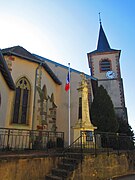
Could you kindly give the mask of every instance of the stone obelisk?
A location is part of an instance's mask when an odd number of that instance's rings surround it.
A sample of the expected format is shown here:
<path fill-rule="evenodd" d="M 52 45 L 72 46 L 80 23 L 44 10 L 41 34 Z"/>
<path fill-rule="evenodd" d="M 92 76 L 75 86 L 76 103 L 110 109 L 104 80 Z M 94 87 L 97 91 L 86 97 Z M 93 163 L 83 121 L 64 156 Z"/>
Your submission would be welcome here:
<path fill-rule="evenodd" d="M 79 94 L 79 116 L 77 121 L 74 127 L 73 126 L 74 132 L 74 140 L 76 140 L 79 136 L 80 138 L 81 132 L 91 132 L 92 135 L 95 129 L 96 129 L 91 122 L 90 117 L 89 111 L 88 94 L 88 84 L 86 78 L 84 74 L 81 74 L 81 79 L 82 79 L 79 85 L 79 88 L 77 89 Z"/>

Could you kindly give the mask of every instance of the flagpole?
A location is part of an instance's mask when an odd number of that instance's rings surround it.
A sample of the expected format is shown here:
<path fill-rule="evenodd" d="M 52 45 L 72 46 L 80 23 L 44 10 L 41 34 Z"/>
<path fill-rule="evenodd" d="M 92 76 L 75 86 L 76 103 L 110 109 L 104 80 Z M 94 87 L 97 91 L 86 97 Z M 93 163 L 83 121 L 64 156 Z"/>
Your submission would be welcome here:
<path fill-rule="evenodd" d="M 70 121 L 70 93 L 71 85 L 71 81 L 70 84 L 69 90 L 68 93 L 69 91 L 68 96 L 68 113 L 69 127 L 69 147 L 70 145 L 70 126 L 71 128 Z M 70 80 L 70 63 L 68 63 L 68 68 L 69 78 L 69 82 Z"/>

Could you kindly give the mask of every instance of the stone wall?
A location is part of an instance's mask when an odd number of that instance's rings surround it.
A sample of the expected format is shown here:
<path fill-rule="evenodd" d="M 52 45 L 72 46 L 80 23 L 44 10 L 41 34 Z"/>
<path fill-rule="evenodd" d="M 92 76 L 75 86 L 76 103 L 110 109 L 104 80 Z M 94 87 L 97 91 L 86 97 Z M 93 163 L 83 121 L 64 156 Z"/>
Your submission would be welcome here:
<path fill-rule="evenodd" d="M 69 179 L 76 180 L 105 180 L 109 179 L 113 177 L 134 173 L 135 173 L 135 153 L 131 152 L 133 153 L 122 153 L 118 156 L 117 154 L 110 154 L 108 157 L 107 154 L 101 154 L 96 157 L 88 154 L 84 156 L 84 158 L 82 162 L 82 166 L 81 167 L 81 163 L 78 168 L 72 173 L 72 177 Z M 34 156 L 28 156 L 30 155 L 21 156 L 17 155 L 19 156 L 8 156 L 4 158 L 0 157 L 0 180 L 44 180 L 46 175 L 50 172 L 53 167 L 57 165 L 59 158 L 57 157 L 51 156 L 53 157 L 45 156 L 38 155 Z"/>
<path fill-rule="evenodd" d="M 76 179 L 85 180 L 103 180 L 112 179 L 110 178 L 121 176 L 130 174 L 135 173 L 135 153 L 133 156 L 133 153 L 129 154 L 125 153 L 121 153 L 119 156 L 116 154 L 111 154 L 108 156 L 105 154 L 101 154 L 96 157 L 92 156 L 86 155 L 82 163 L 82 167 L 80 164 L 79 167 L 79 168 L 74 171 L 72 177 L 73 180 L 78 180 Z"/>
<path fill-rule="evenodd" d="M 8 158 L 8 157 L 5 159 L 1 159 L 0 162 L 0 180 L 43 180 L 45 179 L 45 175 L 48 174 L 53 167 L 57 164 L 58 158 L 54 157 L 22 157 Z"/>

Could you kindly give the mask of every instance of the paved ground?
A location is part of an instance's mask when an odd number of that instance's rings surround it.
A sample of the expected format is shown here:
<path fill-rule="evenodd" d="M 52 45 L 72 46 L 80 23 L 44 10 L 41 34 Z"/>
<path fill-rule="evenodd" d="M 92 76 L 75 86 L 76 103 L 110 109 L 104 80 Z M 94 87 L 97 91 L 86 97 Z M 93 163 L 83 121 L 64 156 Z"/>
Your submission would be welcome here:
<path fill-rule="evenodd" d="M 135 180 L 135 175 L 128 175 L 130 176 L 120 177 L 122 178 L 118 178 L 115 180 Z"/>

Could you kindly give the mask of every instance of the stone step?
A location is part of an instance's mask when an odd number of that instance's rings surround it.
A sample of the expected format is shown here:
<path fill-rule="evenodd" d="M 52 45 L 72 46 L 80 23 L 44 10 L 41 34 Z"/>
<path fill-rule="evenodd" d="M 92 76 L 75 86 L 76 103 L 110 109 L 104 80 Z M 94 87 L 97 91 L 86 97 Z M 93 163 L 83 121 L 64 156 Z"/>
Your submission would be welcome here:
<path fill-rule="evenodd" d="M 73 171 L 76 167 L 76 165 L 63 163 L 59 163 L 58 166 L 59 169 L 65 169 L 63 170 Z"/>
<path fill-rule="evenodd" d="M 82 147 L 82 149 L 80 148 L 72 148 L 68 150 L 68 153 L 76 153 L 81 154 L 81 152 L 84 153 L 94 153 L 95 152 L 95 148 L 93 147 L 94 148 Z"/>
<path fill-rule="evenodd" d="M 83 157 L 84 156 L 80 153 L 67 153 L 65 156 L 69 158 L 77 159 L 81 160 Z"/>
<path fill-rule="evenodd" d="M 63 158 L 62 161 L 64 164 L 71 164 L 75 165 L 79 163 L 79 160 L 78 159 L 70 158 Z"/>
<path fill-rule="evenodd" d="M 73 147 L 67 150 L 68 153 L 81 153 L 82 149 L 79 147 L 74 147 L 76 148 Z"/>
<path fill-rule="evenodd" d="M 54 179 L 59 180 L 67 180 L 68 178 L 74 170 L 82 158 L 82 154 L 78 153 L 69 153 L 69 152 L 63 155 L 67 155 L 66 156 L 62 158 L 60 163 L 57 166 L 57 168 L 53 168 L 50 175 L 46 176 L 46 178 L 44 179 L 49 180 L 54 180 L 52 179 L 56 180 Z"/>
<path fill-rule="evenodd" d="M 52 171 L 52 175 L 66 178 L 66 176 L 67 178 L 69 174 L 70 174 L 68 170 L 56 168 L 53 168 Z"/>
<path fill-rule="evenodd" d="M 47 175 L 45 178 L 45 180 L 63 180 L 63 178 L 58 176 L 51 175 Z"/>

